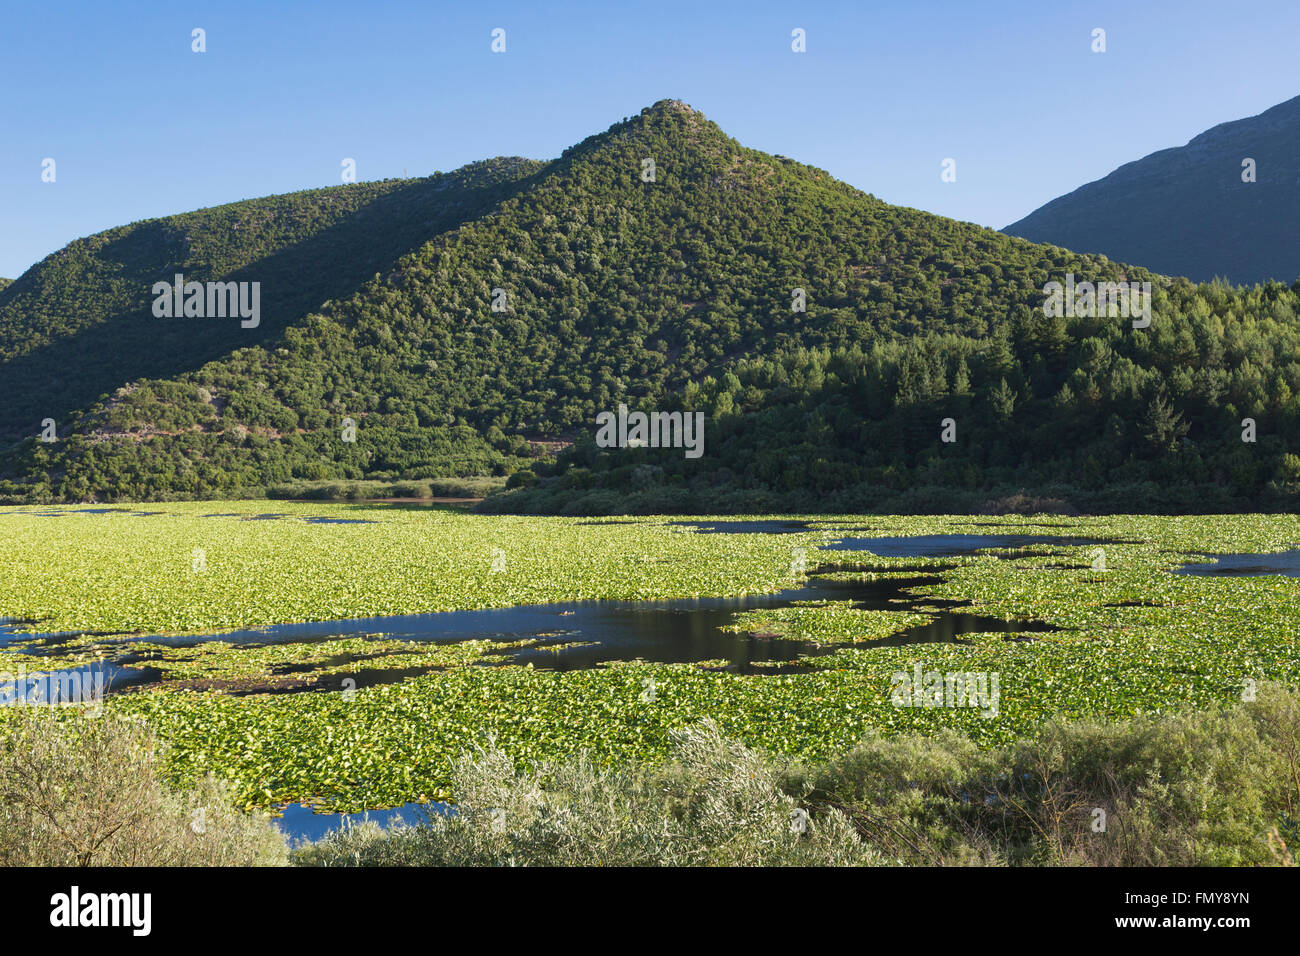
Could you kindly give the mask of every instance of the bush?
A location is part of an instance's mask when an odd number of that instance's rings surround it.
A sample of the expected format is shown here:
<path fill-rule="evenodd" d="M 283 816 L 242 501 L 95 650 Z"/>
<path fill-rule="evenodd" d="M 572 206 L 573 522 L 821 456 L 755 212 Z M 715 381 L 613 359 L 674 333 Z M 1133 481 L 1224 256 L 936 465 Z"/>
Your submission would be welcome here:
<path fill-rule="evenodd" d="M 295 861 L 304 865 L 615 865 L 619 866 L 748 865 L 848 865 L 878 862 L 878 856 L 856 836 L 841 813 L 830 812 L 802 827 L 794 817 L 799 802 L 777 786 L 777 773 L 768 757 L 725 738 L 711 722 L 676 733 L 676 760 L 665 768 L 598 769 L 586 758 L 521 774 L 504 753 L 490 745 L 459 761 L 452 784 L 459 812 L 384 832 L 372 824 L 349 828 L 295 851 Z"/>
<path fill-rule="evenodd" d="M 349 829 L 295 851 L 294 862 L 305 865 L 1160 865 L 1294 865 L 1300 817 L 1300 696 L 1281 687 L 1263 687 L 1258 701 L 1221 710 L 1117 722 L 1053 720 L 1033 737 L 985 752 L 957 733 L 868 738 L 828 765 L 806 768 L 727 739 L 709 722 L 677 734 L 673 759 L 666 766 L 598 769 L 587 759 L 522 772 L 498 749 L 488 747 L 459 762 L 452 782 L 459 812 L 386 832 L 371 824 Z M 804 833 L 795 833 L 793 813 L 808 812 Z"/>
<path fill-rule="evenodd" d="M 1213 710 L 1116 722 L 1052 719 L 1033 736 L 985 751 L 960 734 L 871 736 L 826 765 L 807 767 L 729 739 L 710 721 L 674 733 L 673 758 L 665 764 L 600 767 L 587 757 L 522 770 L 492 743 L 463 756 L 452 773 L 456 812 L 386 831 L 372 824 L 351 827 L 293 851 L 292 861 L 301 865 L 1006 865 L 1293 865 L 1300 836 L 1300 694 L 1264 684 L 1256 701 Z M 7 709 L 0 713 L 0 865 L 275 865 L 289 860 L 284 840 L 266 818 L 238 813 L 221 784 L 209 778 L 181 793 L 160 782 L 161 747 L 144 724 L 120 718 Z"/>
<path fill-rule="evenodd" d="M 538 476 L 533 472 L 529 470 L 524 470 L 513 473 L 507 480 L 505 486 L 508 490 L 521 487 L 526 487 L 534 483 L 538 480 Z"/>
<path fill-rule="evenodd" d="M 843 811 L 879 849 L 909 863 L 972 863 L 1160 866 L 1294 864 L 1300 817 L 1300 696 L 1279 686 L 1264 686 L 1257 701 L 1222 710 L 1118 722 L 1050 720 L 1035 736 L 983 753 L 959 735 L 869 738 L 843 757 L 806 775 L 796 774 L 785 784 L 810 790 L 812 804 Z"/>
<path fill-rule="evenodd" d="M 287 845 L 268 817 L 245 815 L 234 808 L 223 784 L 210 777 L 200 780 L 193 790 L 178 793 L 163 785 L 160 775 L 162 748 L 143 723 L 109 715 L 89 716 L 12 707 L 0 719 L 0 866 L 157 866 L 282 865 L 287 859 Z"/>

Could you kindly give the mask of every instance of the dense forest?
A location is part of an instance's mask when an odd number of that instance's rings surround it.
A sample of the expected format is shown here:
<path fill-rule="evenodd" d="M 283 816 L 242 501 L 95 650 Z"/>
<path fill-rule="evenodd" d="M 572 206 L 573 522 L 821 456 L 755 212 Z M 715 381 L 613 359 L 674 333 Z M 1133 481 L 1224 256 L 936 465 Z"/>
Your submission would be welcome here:
<path fill-rule="evenodd" d="M 0 294 L 0 439 L 30 436 L 45 416 L 58 420 L 139 379 L 167 379 L 244 349 L 274 347 L 281 334 L 331 298 L 346 297 L 432 237 L 490 209 L 544 164 L 512 157 L 473 164 L 454 173 L 415 179 L 362 183 L 257 199 L 116 228 L 75 242 L 41 261 Z M 258 281 L 261 287 L 261 320 L 256 329 L 210 319 L 164 321 L 152 316 L 153 283 L 170 282 L 178 272 L 188 281 Z"/>
<path fill-rule="evenodd" d="M 1189 282 L 884 203 L 796 161 L 743 148 L 687 105 L 665 100 L 546 163 L 501 159 L 430 179 L 356 185 L 257 200 L 124 228 L 72 244 L 0 291 L 1 418 L 12 440 L 0 459 L 0 494 L 17 501 L 236 495 L 288 480 L 433 478 L 509 474 L 511 490 L 487 502 L 498 509 L 578 511 L 816 509 L 963 510 L 1017 492 L 1084 509 L 1128 511 L 1288 507 L 1300 492 L 1300 282 L 1243 288 Z M 238 320 L 152 318 L 149 287 L 174 272 L 263 282 L 265 317 L 259 330 L 241 330 Z M 706 412 L 705 455 L 689 460 L 678 449 L 596 448 L 595 415 L 618 407 Z M 1075 280 L 1152 283 L 1151 325 L 1136 330 L 1124 316 L 1045 316 L 1044 285 Z M 57 442 L 38 439 L 45 417 L 58 422 Z"/>

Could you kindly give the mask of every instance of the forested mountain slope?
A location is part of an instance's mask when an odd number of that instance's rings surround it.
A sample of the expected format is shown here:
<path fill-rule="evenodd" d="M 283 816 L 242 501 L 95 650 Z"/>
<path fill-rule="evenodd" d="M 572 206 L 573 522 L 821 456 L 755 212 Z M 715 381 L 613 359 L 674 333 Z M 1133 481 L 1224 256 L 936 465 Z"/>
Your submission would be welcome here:
<path fill-rule="evenodd" d="M 412 248 L 367 280 L 351 295 L 336 291 L 350 262 L 325 268 L 300 258 L 303 318 L 286 306 L 249 345 L 237 321 L 200 333 L 201 320 L 138 318 L 142 331 L 167 329 L 168 351 L 121 370 L 106 397 L 72 418 L 56 443 L 25 439 L 5 456 L 9 494 L 42 497 L 217 495 L 291 478 L 420 477 L 516 470 L 526 464 L 526 437 L 577 441 L 556 466 L 538 461 L 519 480 L 543 480 L 500 501 L 498 507 L 613 510 L 746 501 L 812 508 L 825 501 L 861 508 L 920 485 L 951 489 L 950 501 L 1007 488 L 1072 488 L 1086 495 L 1154 483 L 1204 501 L 1197 485 L 1226 485 L 1225 507 L 1242 498 L 1285 499 L 1300 476 L 1300 461 L 1286 455 L 1300 437 L 1298 290 L 1276 283 L 1245 291 L 1200 285 L 881 202 L 811 167 L 744 148 L 684 103 L 664 101 L 568 150 L 555 162 L 512 167 L 525 175 L 428 228 L 437 234 Z M 594 448 L 594 417 L 622 402 L 641 408 L 702 410 L 707 414 L 705 455 L 688 460 L 677 450 Z M 1151 325 L 1135 330 L 1127 317 L 1044 315 L 1044 286 L 1074 280 L 1151 282 Z M 31 273 L 0 296 L 13 330 L 70 292 L 63 286 L 15 302 Z M 357 237 L 338 247 L 341 261 L 384 239 L 386 219 L 377 213 L 362 228 L 358 213 L 343 220 Z M 228 220 L 196 237 L 222 248 L 233 230 Z M 251 261 L 221 274 L 269 281 Z M 1256 417 L 1258 442 L 1242 443 L 1241 417 Z M 956 442 L 940 442 L 943 418 L 955 419 Z M 356 421 L 355 443 L 343 440 L 343 419 Z M 86 251 L 101 276 L 107 255 Z M 112 324 L 94 311 L 92 331 Z M 807 310 L 791 307 L 801 289 Z"/>
<path fill-rule="evenodd" d="M 516 158 L 492 160 L 429 178 L 363 183 L 255 199 L 120 227 L 74 242 L 40 262 L 13 283 L 0 282 L 0 440 L 32 434 L 41 418 L 63 419 L 66 414 L 135 379 L 164 377 L 191 371 L 236 349 L 276 342 L 281 333 L 329 298 L 351 295 L 362 284 L 435 235 L 483 213 L 543 164 Z M 261 322 L 254 328 L 216 320 L 162 321 L 152 315 L 154 282 L 171 282 L 178 272 L 188 281 L 259 281 Z"/>

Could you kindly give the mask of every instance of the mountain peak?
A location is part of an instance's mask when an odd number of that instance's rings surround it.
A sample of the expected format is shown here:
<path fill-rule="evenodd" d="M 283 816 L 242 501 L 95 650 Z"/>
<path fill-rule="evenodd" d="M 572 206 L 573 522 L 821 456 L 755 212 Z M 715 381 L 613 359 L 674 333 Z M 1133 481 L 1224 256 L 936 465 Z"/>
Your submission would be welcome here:
<path fill-rule="evenodd" d="M 1251 117 L 1224 122 L 1208 129 L 1189 140 L 1187 146 L 1215 146 L 1220 145 L 1235 146 L 1237 139 L 1243 135 L 1252 136 L 1289 129 L 1294 130 L 1300 122 L 1300 96 L 1296 96 Z"/>
<path fill-rule="evenodd" d="M 661 114 L 673 112 L 702 115 L 695 109 L 683 101 L 676 99 L 662 99 L 641 111 L 642 115 L 656 113 Z"/>
<path fill-rule="evenodd" d="M 548 163 L 501 157 L 424 180 L 358 183 L 221 206 L 111 229 L 48 257 L 0 295 L 0 500 L 217 496 L 294 480 L 399 480 L 528 472 L 540 498 L 507 498 L 508 506 L 708 509 L 714 501 L 777 511 L 808 487 L 843 503 L 928 502 L 927 482 L 955 482 L 941 500 L 981 505 L 995 488 L 1053 489 L 1123 463 L 1125 481 L 1156 483 L 1176 473 L 1183 489 L 1152 500 L 1189 503 L 1271 500 L 1291 505 L 1285 395 L 1300 393 L 1281 357 L 1291 356 L 1296 292 L 1199 291 L 1115 262 L 1031 243 L 874 199 L 815 168 L 744 147 L 685 102 L 661 99 Z M 704 414 L 711 427 L 708 456 L 630 458 L 595 446 L 590 424 L 618 405 Z M 1149 336 L 1128 334 L 1129 323 L 1075 315 L 1072 322 L 1041 321 L 1044 287 L 1070 275 L 1097 287 L 1148 278 L 1161 286 Z M 252 329 L 200 294 L 167 321 L 153 315 L 153 288 L 178 274 L 200 285 L 259 283 L 260 323 Z M 1291 154 L 1260 138 L 1210 172 L 1245 195 L 1286 179 Z M 1214 492 L 1239 468 L 1241 413 L 1259 420 L 1261 461 L 1231 492 Z M 962 446 L 944 450 L 932 425 L 950 407 L 966 422 Z M 1079 501 L 1089 508 L 1117 500 L 1099 476 Z M 1259 183 L 1241 181 L 1241 154 L 1259 161 Z M 1199 214 L 1216 194 L 1207 186 L 1183 203 Z M 577 447 L 561 461 L 533 454 L 572 440 Z M 1083 342 L 1098 337 L 1123 374 L 1107 374 L 1104 355 Z M 1188 344 L 1207 343 L 1203 363 L 1188 369 Z M 338 440 L 346 418 L 359 425 L 356 443 Z M 58 423 L 57 443 L 41 441 L 47 417 Z M 1195 428 L 1196 452 L 1182 453 L 1183 430 Z M 1233 378 L 1248 356 L 1260 375 Z M 1237 318 L 1260 315 L 1249 335 Z"/>
<path fill-rule="evenodd" d="M 690 128 L 709 127 L 717 129 L 716 125 L 708 120 L 702 112 L 683 101 L 675 99 L 662 99 L 640 111 L 639 115 L 633 118 L 633 124 L 641 127 L 674 126 Z"/>
<path fill-rule="evenodd" d="M 727 139 L 726 134 L 714 123 L 708 120 L 703 113 L 683 101 L 675 99 L 663 99 L 612 125 L 604 132 L 590 136 L 561 153 L 563 158 L 580 156 L 604 146 L 637 137 L 666 135 L 672 138 L 686 132 L 691 138 Z"/>

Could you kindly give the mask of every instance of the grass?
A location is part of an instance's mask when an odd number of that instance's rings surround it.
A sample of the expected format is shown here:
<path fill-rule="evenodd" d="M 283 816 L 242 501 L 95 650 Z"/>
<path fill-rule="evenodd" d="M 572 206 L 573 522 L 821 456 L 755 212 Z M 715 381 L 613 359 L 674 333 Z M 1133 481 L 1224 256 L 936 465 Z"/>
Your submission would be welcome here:
<path fill-rule="evenodd" d="M 506 488 L 507 477 L 480 476 L 476 477 L 405 481 L 353 480 L 325 480 L 288 482 L 266 487 L 266 497 L 270 499 L 295 499 L 325 501 L 350 501 L 389 498 L 429 498 L 440 497 L 474 499 L 482 498 Z"/>

